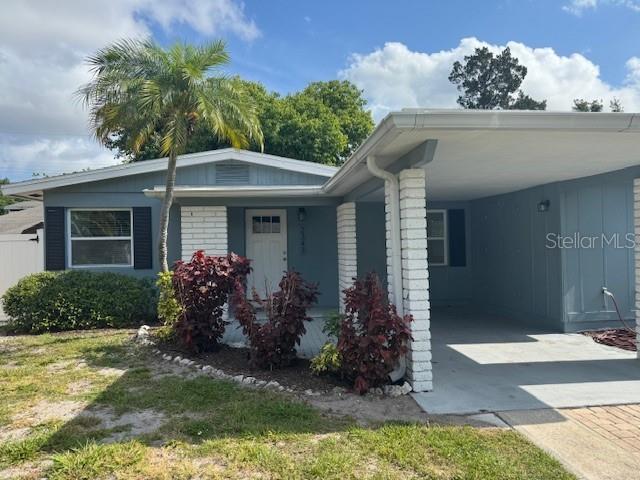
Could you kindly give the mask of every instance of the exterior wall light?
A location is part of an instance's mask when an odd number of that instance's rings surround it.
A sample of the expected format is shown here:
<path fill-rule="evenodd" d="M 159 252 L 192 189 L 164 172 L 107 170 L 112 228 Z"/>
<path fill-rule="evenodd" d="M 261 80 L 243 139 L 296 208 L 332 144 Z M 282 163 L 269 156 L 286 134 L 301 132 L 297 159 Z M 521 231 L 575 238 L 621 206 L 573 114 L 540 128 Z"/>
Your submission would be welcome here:
<path fill-rule="evenodd" d="M 543 213 L 548 212 L 550 205 L 550 201 L 548 200 L 543 200 L 537 204 L 537 211 Z"/>

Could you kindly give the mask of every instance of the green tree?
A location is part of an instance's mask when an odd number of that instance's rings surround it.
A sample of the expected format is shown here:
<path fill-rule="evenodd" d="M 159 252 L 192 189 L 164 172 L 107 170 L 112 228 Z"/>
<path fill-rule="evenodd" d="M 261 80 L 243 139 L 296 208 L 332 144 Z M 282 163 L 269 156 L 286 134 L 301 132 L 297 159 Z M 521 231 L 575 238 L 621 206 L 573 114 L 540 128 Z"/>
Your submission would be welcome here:
<path fill-rule="evenodd" d="M 0 215 L 2 215 L 6 213 L 7 212 L 4 210 L 4 206 L 5 207 L 12 204 L 16 201 L 14 198 L 5 196 L 0 191 Z M 0 178 L 0 185 L 4 185 L 10 183 L 8 178 Z"/>
<path fill-rule="evenodd" d="M 262 149 L 263 137 L 254 106 L 238 81 L 223 76 L 219 69 L 230 61 L 223 41 L 217 41 L 200 47 L 178 43 L 165 50 L 151 41 L 123 40 L 100 50 L 88 59 L 93 75 L 92 80 L 77 92 L 89 108 L 92 128 L 97 139 L 105 145 L 123 131 L 127 132 L 127 148 L 137 153 L 157 139 L 161 156 L 168 156 L 166 187 L 160 215 L 159 258 L 162 271 L 168 271 L 167 254 L 167 236 L 170 208 L 173 201 L 177 156 L 185 152 L 190 139 L 197 128 L 206 128 L 215 137 L 239 148 L 254 144 Z"/>
<path fill-rule="evenodd" d="M 284 97 L 268 91 L 259 83 L 236 79 L 243 87 L 255 107 L 264 135 L 264 152 L 271 154 L 338 166 L 357 148 L 373 129 L 374 123 L 370 112 L 365 109 L 366 103 L 360 90 L 348 81 L 311 82 L 304 90 Z M 117 133 L 107 141 L 107 146 L 129 161 L 138 161 L 160 157 L 161 135 L 156 131 L 144 147 L 136 152 L 130 146 L 130 131 L 122 127 Z M 211 150 L 230 146 L 229 142 L 212 135 L 208 128 L 197 126 L 186 144 L 185 153 Z M 259 148 L 255 145 L 248 148 Z"/>
<path fill-rule="evenodd" d="M 456 102 L 464 108 L 471 109 L 523 109 L 542 110 L 546 109 L 546 101 L 536 101 L 521 91 L 520 87 L 527 74 L 527 68 L 519 63 L 518 59 L 512 56 L 508 47 L 496 56 L 486 46 L 475 50 L 474 54 L 464 57 L 464 63 L 456 61 L 448 78 L 453 83 L 457 85 L 457 89 L 461 93 Z"/>
<path fill-rule="evenodd" d="M 546 110 L 547 102 L 546 100 L 541 101 L 537 101 L 532 98 L 528 95 L 526 95 L 520 90 L 517 97 L 514 101 L 510 106 L 509 109 L 516 110 Z"/>
<path fill-rule="evenodd" d="M 572 109 L 577 112 L 603 112 L 603 101 L 594 99 L 590 102 L 586 100 L 582 99 L 574 99 Z"/>
<path fill-rule="evenodd" d="M 622 104 L 620 100 L 616 97 L 615 97 L 609 102 L 610 110 L 611 112 L 618 113 L 624 112 L 624 109 Z"/>

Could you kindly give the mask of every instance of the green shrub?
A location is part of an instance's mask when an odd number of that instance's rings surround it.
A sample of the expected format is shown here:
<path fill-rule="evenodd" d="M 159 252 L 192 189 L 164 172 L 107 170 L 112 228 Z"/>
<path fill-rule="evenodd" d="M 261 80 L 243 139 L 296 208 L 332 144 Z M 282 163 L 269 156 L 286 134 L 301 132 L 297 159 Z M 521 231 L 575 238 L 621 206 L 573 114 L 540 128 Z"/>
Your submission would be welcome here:
<path fill-rule="evenodd" d="M 314 374 L 319 375 L 329 373 L 336 373 L 340 370 L 341 364 L 340 354 L 337 349 L 336 345 L 328 341 L 321 349 L 320 353 L 311 360 L 310 368 Z"/>
<path fill-rule="evenodd" d="M 158 318 L 167 326 L 173 326 L 176 322 L 182 313 L 182 308 L 176 297 L 173 284 L 173 272 L 159 272 L 156 284 L 159 291 L 159 295 L 157 311 Z"/>
<path fill-rule="evenodd" d="M 9 317 L 8 330 L 18 333 L 36 333 L 80 329 L 89 329 L 113 327 L 132 327 L 155 319 L 157 293 L 151 281 L 118 274 L 72 270 L 60 273 L 42 272 L 25 277 L 14 286 L 7 290 L 2 298 L 5 312 Z"/>
<path fill-rule="evenodd" d="M 344 315 L 337 311 L 329 312 L 325 318 L 325 323 L 322 329 L 323 333 L 335 339 L 338 338 L 341 330 L 341 326 L 344 319 Z"/>

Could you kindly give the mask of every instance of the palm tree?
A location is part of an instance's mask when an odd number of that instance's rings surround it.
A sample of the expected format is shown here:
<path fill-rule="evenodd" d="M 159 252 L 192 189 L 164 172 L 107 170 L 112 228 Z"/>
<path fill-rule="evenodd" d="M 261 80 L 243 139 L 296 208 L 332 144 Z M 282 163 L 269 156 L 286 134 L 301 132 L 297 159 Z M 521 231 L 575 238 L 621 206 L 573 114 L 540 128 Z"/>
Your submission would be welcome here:
<path fill-rule="evenodd" d="M 188 139 L 198 124 L 206 125 L 215 136 L 237 148 L 245 148 L 253 143 L 263 147 L 263 136 L 254 106 L 238 80 L 220 74 L 220 68 L 230 61 L 224 42 L 218 41 L 202 46 L 196 46 L 178 43 L 166 50 L 149 40 L 122 40 L 100 50 L 87 60 L 93 74 L 92 80 L 78 90 L 78 94 L 89 109 L 91 126 L 96 138 L 103 144 L 124 130 L 129 134 L 132 149 L 137 152 L 155 135 L 160 135 L 163 155 L 168 157 L 166 188 L 160 215 L 159 257 L 162 271 L 168 271 L 167 254 L 167 235 L 169 220 L 169 211 L 173 201 L 177 156 L 184 152 Z"/>

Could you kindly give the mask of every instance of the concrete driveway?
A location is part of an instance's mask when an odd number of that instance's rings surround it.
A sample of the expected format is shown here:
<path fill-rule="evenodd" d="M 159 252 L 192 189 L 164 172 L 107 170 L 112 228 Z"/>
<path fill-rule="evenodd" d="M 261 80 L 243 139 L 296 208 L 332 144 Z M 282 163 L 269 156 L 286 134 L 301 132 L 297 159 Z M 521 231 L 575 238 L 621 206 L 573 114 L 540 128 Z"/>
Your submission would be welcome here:
<path fill-rule="evenodd" d="M 444 311 L 434 310 L 432 317 L 432 343 L 434 386 L 434 392 L 413 394 L 417 403 L 429 414 L 468 413 L 487 411 L 523 410 L 640 403 L 640 362 L 633 353 L 595 343 L 592 339 L 580 334 L 563 334 L 529 328 L 492 316 L 448 309 Z"/>

